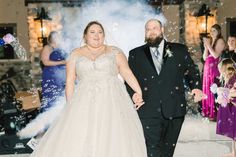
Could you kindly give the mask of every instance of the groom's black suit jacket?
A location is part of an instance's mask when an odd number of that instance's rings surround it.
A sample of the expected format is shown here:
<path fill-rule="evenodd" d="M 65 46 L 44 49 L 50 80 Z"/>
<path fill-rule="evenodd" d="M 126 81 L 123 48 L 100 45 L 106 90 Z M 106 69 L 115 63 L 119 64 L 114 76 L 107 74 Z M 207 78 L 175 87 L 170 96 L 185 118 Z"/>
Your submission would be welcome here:
<path fill-rule="evenodd" d="M 201 83 L 198 69 L 191 58 L 186 46 L 181 44 L 175 43 L 170 43 L 165 41 L 164 47 L 162 68 L 160 74 L 158 75 L 155 68 L 150 51 L 149 46 L 145 45 L 138 47 L 130 51 L 129 56 L 129 65 L 131 69 L 136 77 L 142 89 L 143 94 L 143 98 L 145 103 L 138 111 L 140 118 L 155 118 L 158 114 L 156 113 L 161 111 L 165 118 L 170 118 L 183 117 L 186 113 L 186 105 L 184 83 L 184 79 L 188 86 L 192 89 L 196 88 L 201 89 Z M 128 87 L 128 91 L 131 96 L 133 95 L 133 91 Z"/>

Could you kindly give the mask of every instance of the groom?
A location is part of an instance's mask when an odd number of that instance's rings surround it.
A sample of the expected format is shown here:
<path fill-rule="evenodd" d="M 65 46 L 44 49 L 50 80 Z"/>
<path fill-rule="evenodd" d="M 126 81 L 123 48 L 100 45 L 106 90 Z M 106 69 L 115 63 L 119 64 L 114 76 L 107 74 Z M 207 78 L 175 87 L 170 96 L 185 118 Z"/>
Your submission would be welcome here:
<path fill-rule="evenodd" d="M 137 79 L 143 91 L 143 98 L 145 103 L 138 111 L 139 116 L 143 126 L 147 149 L 148 153 L 148 157 L 173 157 L 174 151 L 186 112 L 186 105 L 184 85 L 184 79 L 192 91 L 195 101 L 199 101 L 202 96 L 200 79 L 198 71 L 191 58 L 185 45 L 167 42 L 163 37 L 163 27 L 160 21 L 152 19 L 145 24 L 145 45 L 138 47 L 130 51 L 129 56 L 129 65 Z M 130 95 L 133 95 L 133 91 L 127 86 Z"/>

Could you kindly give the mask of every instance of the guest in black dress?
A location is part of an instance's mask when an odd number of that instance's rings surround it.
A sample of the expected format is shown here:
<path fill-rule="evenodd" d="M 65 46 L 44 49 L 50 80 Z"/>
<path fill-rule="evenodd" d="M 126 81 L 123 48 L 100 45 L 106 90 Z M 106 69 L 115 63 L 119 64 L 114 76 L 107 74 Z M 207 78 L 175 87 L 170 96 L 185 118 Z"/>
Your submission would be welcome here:
<path fill-rule="evenodd" d="M 235 63 L 236 61 L 236 35 L 230 35 L 228 38 L 227 42 L 228 46 L 228 47 L 222 55 L 221 58 L 231 58 Z"/>

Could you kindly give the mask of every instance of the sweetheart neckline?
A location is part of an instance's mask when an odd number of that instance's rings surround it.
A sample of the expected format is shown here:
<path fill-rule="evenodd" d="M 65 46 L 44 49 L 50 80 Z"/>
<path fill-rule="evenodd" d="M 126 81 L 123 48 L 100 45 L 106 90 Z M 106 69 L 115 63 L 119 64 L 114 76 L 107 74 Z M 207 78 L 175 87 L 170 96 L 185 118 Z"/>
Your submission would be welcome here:
<path fill-rule="evenodd" d="M 97 60 L 103 56 L 105 56 L 113 52 L 107 52 L 109 53 L 104 53 L 95 58 L 94 60 L 89 58 L 90 57 L 86 57 L 85 55 L 78 56 L 78 58 L 84 58 L 92 62 L 96 62 Z"/>

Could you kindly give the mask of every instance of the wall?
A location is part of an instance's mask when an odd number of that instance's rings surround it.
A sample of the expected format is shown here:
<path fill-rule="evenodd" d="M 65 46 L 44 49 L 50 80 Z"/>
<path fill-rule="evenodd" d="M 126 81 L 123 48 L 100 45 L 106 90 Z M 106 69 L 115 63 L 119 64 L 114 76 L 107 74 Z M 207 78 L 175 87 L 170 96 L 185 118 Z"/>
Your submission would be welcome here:
<path fill-rule="evenodd" d="M 232 17 L 236 18 L 236 0 L 220 0 L 221 3 L 219 4 L 217 14 L 218 15 L 217 20 L 220 25 L 221 23 L 222 29 L 222 35 L 223 35 L 225 39 L 226 37 L 226 18 L 234 18 Z"/>
<path fill-rule="evenodd" d="M 24 0 L 0 0 L 0 23 L 17 23 L 17 37 L 19 38 L 20 42 L 24 47 L 28 52 L 29 50 L 29 40 L 28 33 L 27 12 L 27 6 L 24 5 Z M 163 8 L 164 15 L 165 15 L 168 21 L 167 25 L 165 29 L 166 30 L 165 32 L 169 41 L 178 41 L 179 37 L 179 32 L 177 27 L 175 26 L 179 26 L 179 6 L 177 5 L 167 6 L 169 5 L 164 5 Z M 222 32 L 224 37 L 226 37 L 226 25 L 225 21 L 227 17 L 236 17 L 236 0 L 220 0 L 218 7 L 217 15 L 217 19 L 218 23 L 222 25 Z M 189 0 L 186 2 L 190 2 Z"/>
<path fill-rule="evenodd" d="M 168 41 L 172 41 L 177 42 L 179 41 L 180 34 L 179 29 L 180 26 L 179 25 L 180 20 L 178 19 L 180 19 L 179 10 L 179 5 L 164 5 L 163 8 L 163 13 L 165 16 L 167 20 L 167 26 L 166 24 L 164 31 L 165 29 L 165 34 Z"/>
<path fill-rule="evenodd" d="M 17 59 L 13 59 L 15 60 L 0 60 L 0 68 L 0 83 L 1 85 L 2 81 L 1 79 L 5 80 L 3 82 L 9 79 L 10 80 L 12 81 L 17 90 L 21 91 L 28 90 L 33 87 L 34 87 L 35 80 L 34 79 L 31 75 L 31 63 L 28 61 L 24 61 Z M 10 68 L 14 70 L 10 72 L 11 73 L 8 73 Z M 9 74 L 8 75 L 6 75 L 7 73 Z"/>
<path fill-rule="evenodd" d="M 17 25 L 17 36 L 20 42 L 27 52 L 29 52 L 29 40 L 28 33 L 27 14 L 27 8 L 24 4 L 24 0 L 0 0 L 0 23 L 16 23 Z"/>

